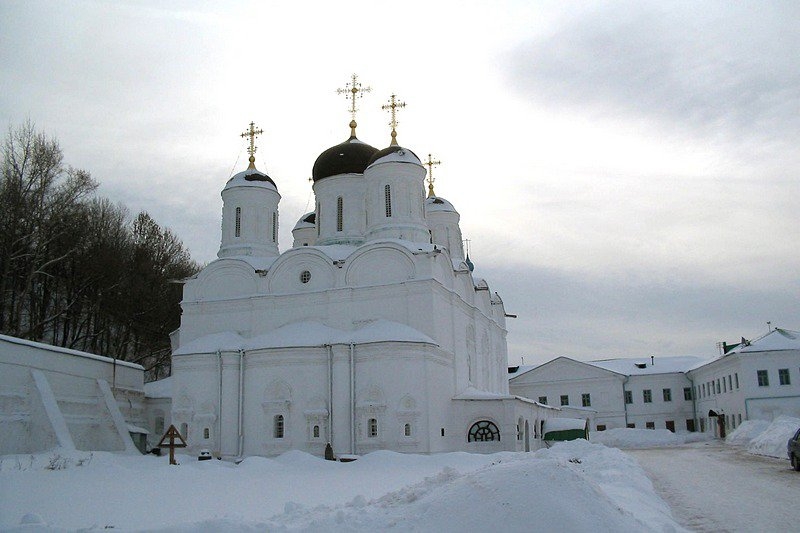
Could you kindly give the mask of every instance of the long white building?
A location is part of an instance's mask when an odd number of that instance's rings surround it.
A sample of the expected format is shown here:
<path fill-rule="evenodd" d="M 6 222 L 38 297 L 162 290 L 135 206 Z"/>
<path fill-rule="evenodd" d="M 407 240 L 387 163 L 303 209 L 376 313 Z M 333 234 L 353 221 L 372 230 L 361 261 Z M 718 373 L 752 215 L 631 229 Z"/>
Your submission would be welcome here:
<path fill-rule="evenodd" d="M 512 394 L 529 397 L 546 404 L 590 407 L 597 411 L 594 430 L 628 427 L 710 432 L 720 437 L 748 419 L 771 420 L 780 415 L 800 417 L 800 332 L 777 328 L 759 338 L 730 347 L 724 354 L 712 360 L 705 360 L 694 357 L 669 357 L 627 358 L 580 362 L 561 356 L 538 366 L 509 368 L 509 389 Z"/>

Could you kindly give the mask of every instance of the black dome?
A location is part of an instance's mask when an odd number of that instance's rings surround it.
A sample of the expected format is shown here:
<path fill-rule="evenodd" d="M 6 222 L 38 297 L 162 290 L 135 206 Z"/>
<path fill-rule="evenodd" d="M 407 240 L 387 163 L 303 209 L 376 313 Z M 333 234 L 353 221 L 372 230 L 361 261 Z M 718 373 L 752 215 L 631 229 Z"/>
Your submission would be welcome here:
<path fill-rule="evenodd" d="M 396 152 L 403 151 L 412 154 L 419 162 L 419 159 L 414 152 L 406 148 L 404 148 L 398 145 L 392 145 L 388 147 L 378 151 L 370 158 L 366 166 L 370 165 L 379 159 L 386 156 Z"/>
<path fill-rule="evenodd" d="M 314 164 L 312 172 L 313 181 L 336 175 L 350 173 L 363 174 L 372 156 L 379 150 L 367 144 L 362 142 L 355 137 L 352 137 L 345 142 L 330 148 L 321 153 Z"/>

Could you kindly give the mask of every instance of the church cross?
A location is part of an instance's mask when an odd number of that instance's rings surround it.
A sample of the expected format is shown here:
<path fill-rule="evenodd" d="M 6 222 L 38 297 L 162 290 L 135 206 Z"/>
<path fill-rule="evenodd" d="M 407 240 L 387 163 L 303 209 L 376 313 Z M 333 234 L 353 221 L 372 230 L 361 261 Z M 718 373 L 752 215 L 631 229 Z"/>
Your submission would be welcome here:
<path fill-rule="evenodd" d="M 358 76 L 354 73 L 351 77 L 351 81 L 346 84 L 345 88 L 339 88 L 336 90 L 337 94 L 344 94 L 346 99 L 350 101 L 350 105 L 351 121 L 350 125 L 351 129 L 351 136 L 355 137 L 355 129 L 357 125 L 355 120 L 357 109 L 356 103 L 357 99 L 362 98 L 364 93 L 371 91 L 371 87 L 362 87 L 362 84 L 358 80 Z"/>
<path fill-rule="evenodd" d="M 249 137 L 249 143 L 248 152 L 250 155 L 249 161 L 250 163 L 248 169 L 255 169 L 255 164 L 254 166 L 255 159 L 254 155 L 257 149 L 254 142 L 257 135 L 263 134 L 263 130 L 255 128 L 254 122 L 251 121 L 248 132 L 246 131 L 240 135 L 242 138 Z"/>
<path fill-rule="evenodd" d="M 429 152 L 428 156 L 428 160 L 423 163 L 428 167 L 428 198 L 435 196 L 434 189 L 433 185 L 434 181 L 433 173 L 432 172 L 433 166 L 437 166 L 442 163 L 438 160 L 433 160 L 431 155 Z"/>
<path fill-rule="evenodd" d="M 406 106 L 405 102 L 396 102 L 396 95 L 392 94 L 388 104 L 381 107 L 381 109 L 386 110 L 390 110 L 391 116 L 391 120 L 389 124 L 392 128 L 391 136 L 392 138 L 390 145 L 394 146 L 398 144 L 396 140 L 397 133 L 396 132 L 397 121 L 396 118 L 396 110 L 399 108 L 403 108 Z"/>

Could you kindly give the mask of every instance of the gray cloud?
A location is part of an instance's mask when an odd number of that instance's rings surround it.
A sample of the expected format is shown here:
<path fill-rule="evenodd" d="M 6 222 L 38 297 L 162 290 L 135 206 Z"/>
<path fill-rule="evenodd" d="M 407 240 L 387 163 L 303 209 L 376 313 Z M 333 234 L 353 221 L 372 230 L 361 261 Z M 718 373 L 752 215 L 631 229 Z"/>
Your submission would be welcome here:
<path fill-rule="evenodd" d="M 662 127 L 691 128 L 706 136 L 757 137 L 777 138 L 800 131 L 800 72 L 797 59 L 800 55 L 800 9 L 793 3 L 632 3 L 619 3 L 580 13 L 552 34 L 524 42 L 511 52 L 506 63 L 507 74 L 516 88 L 529 98 L 551 104 L 572 106 L 613 118 L 621 114 L 627 119 L 658 120 Z"/>
<path fill-rule="evenodd" d="M 743 336 L 750 338 L 766 332 L 766 321 L 771 321 L 774 326 L 794 328 L 800 311 L 800 280 L 788 286 L 741 287 L 731 283 L 717 283 L 677 278 L 668 279 L 626 275 L 610 276 L 601 281 L 587 279 L 580 275 L 550 268 L 526 266 L 524 273 L 516 267 L 487 267 L 485 273 L 492 289 L 499 292 L 509 313 L 519 313 L 519 318 L 508 320 L 510 361 L 523 354 L 527 363 L 547 360 L 560 354 L 582 359 L 650 355 L 693 355 L 710 357 L 716 354 L 716 342 L 733 341 Z"/>

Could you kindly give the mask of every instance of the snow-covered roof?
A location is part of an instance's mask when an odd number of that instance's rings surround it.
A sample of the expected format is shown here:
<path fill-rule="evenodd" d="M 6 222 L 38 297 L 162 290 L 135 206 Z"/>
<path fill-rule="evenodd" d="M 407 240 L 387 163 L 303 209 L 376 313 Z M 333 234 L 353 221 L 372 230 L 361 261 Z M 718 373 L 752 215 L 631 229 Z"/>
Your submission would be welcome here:
<path fill-rule="evenodd" d="M 134 363 L 129 362 L 98 355 L 80 351 L 18 338 L 0 334 L 0 340 L 15 344 L 26 346 L 43 350 L 81 357 L 128 367 L 140 370 L 144 370 L 142 366 Z"/>
<path fill-rule="evenodd" d="M 650 357 L 638 358 L 624 358 L 592 361 L 588 361 L 587 364 L 621 374 L 630 376 L 635 375 L 647 375 L 685 372 L 697 365 L 707 362 L 707 360 L 692 356 L 657 356 L 652 359 L 652 364 Z"/>
<path fill-rule="evenodd" d="M 496 393 L 479 390 L 471 386 L 466 388 L 463 392 L 453 397 L 454 400 L 487 400 L 510 399 L 515 399 L 515 396 L 500 393 Z"/>
<path fill-rule="evenodd" d="M 728 353 L 740 353 L 789 350 L 800 350 L 800 332 L 777 328 L 762 336 L 754 340 L 739 345 Z"/>
<path fill-rule="evenodd" d="M 394 162 L 416 164 L 414 165 L 422 166 L 420 159 L 409 149 L 394 145 L 383 149 L 373 155 L 367 167 L 370 168 L 375 165 L 378 164 Z"/>
<path fill-rule="evenodd" d="M 250 256 L 242 255 L 240 256 L 227 256 L 216 260 L 213 262 L 224 260 L 240 260 L 250 265 L 255 271 L 268 271 L 272 264 L 276 261 L 277 257 Z"/>
<path fill-rule="evenodd" d="M 574 429 L 585 429 L 587 423 L 585 419 L 567 418 L 562 418 L 549 418 L 544 421 L 544 427 L 545 431 L 560 431 Z"/>
<path fill-rule="evenodd" d="M 709 360 L 703 360 L 694 365 L 690 370 L 696 369 L 734 354 L 744 354 L 774 351 L 800 350 L 800 332 L 781 328 L 777 328 L 768 333 L 750 341 L 743 342 L 726 353 Z"/>
<path fill-rule="evenodd" d="M 306 213 L 300 218 L 293 229 L 293 231 L 299 229 L 311 228 L 315 228 L 315 212 L 311 211 L 313 212 Z"/>
<path fill-rule="evenodd" d="M 172 398 L 173 382 L 172 376 L 155 381 L 146 383 L 144 383 L 144 389 L 145 397 L 150 398 Z"/>
<path fill-rule="evenodd" d="M 368 321 L 358 328 L 348 331 L 331 327 L 318 322 L 308 321 L 291 323 L 261 335 L 251 338 L 245 338 L 233 332 L 223 332 L 200 337 L 178 348 L 172 355 L 182 355 L 200 353 L 213 353 L 218 350 L 227 351 L 249 350 L 269 348 L 310 347 L 337 344 L 363 344 L 379 342 L 400 342 L 423 343 L 437 345 L 435 341 L 428 336 L 409 326 L 395 322 L 382 319 Z"/>
<path fill-rule="evenodd" d="M 452 203 L 445 199 L 440 197 L 432 196 L 425 199 L 425 210 L 428 212 L 440 212 L 438 211 L 458 213 L 452 204 Z"/>
<path fill-rule="evenodd" d="M 223 190 L 227 190 L 234 187 L 246 187 L 267 189 L 277 191 L 277 187 L 268 175 L 255 169 L 248 169 L 234 175 L 226 184 Z"/>

